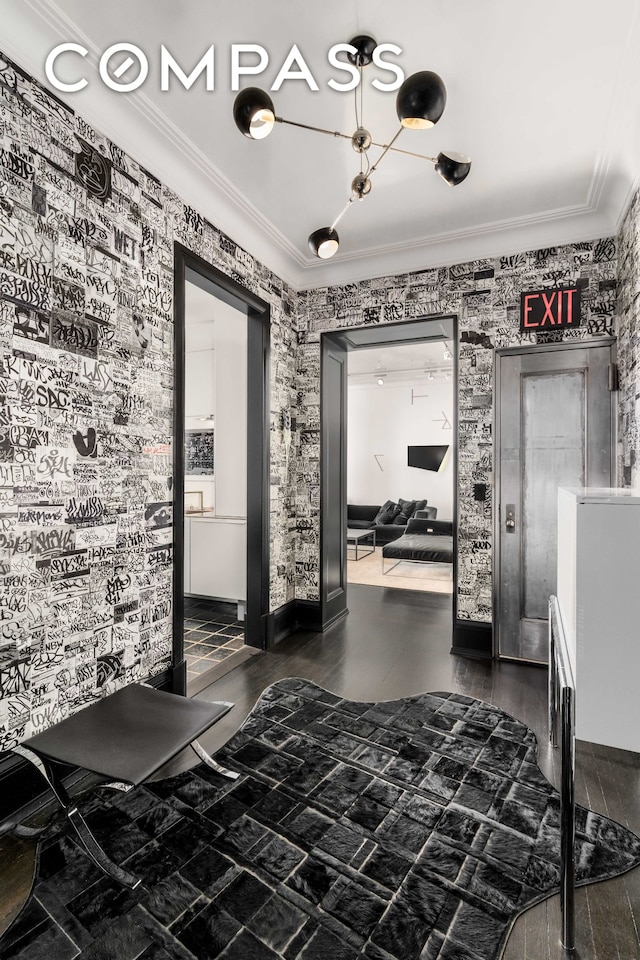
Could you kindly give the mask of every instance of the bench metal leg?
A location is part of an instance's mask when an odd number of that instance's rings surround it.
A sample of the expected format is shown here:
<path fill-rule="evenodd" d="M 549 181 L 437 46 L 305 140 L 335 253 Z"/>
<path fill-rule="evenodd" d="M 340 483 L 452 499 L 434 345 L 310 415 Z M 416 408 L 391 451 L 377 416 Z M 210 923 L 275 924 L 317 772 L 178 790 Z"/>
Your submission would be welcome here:
<path fill-rule="evenodd" d="M 125 793 L 130 792 L 134 787 L 134 785 L 118 781 L 112 781 L 114 782 L 100 783 L 99 786 L 100 789 L 110 789 Z"/>
<path fill-rule="evenodd" d="M 69 796 L 64 785 L 53 769 L 52 765 L 42 760 L 37 754 L 22 746 L 18 745 L 12 750 L 31 763 L 38 770 L 49 786 L 54 795 L 62 807 L 68 820 L 74 829 L 86 851 L 97 866 L 105 873 L 124 886 L 134 889 L 141 883 L 141 879 L 123 869 L 110 859 L 91 831 L 76 805 Z"/>
<path fill-rule="evenodd" d="M 389 567 L 385 571 L 385 567 L 384 563 L 385 559 L 383 556 L 382 563 L 382 571 L 383 575 L 386 575 L 403 561 L 397 560 Z"/>
<path fill-rule="evenodd" d="M 240 777 L 239 773 L 230 770 L 217 763 L 201 745 L 196 739 L 190 744 L 196 754 L 204 764 L 217 773 L 234 781 Z"/>

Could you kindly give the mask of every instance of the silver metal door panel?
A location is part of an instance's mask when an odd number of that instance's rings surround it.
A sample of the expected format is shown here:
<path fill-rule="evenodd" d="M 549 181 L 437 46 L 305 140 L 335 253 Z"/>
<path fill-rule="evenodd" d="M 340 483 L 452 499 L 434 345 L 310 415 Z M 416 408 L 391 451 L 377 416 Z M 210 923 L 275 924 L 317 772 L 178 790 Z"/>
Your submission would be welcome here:
<path fill-rule="evenodd" d="M 612 479 L 612 407 L 607 374 L 611 361 L 612 341 L 591 345 L 539 346 L 498 353 L 496 360 L 496 508 L 495 606 L 498 652 L 501 657 L 547 661 L 547 619 L 548 596 L 555 592 L 557 569 L 557 490 L 559 486 L 610 486 Z"/>
<path fill-rule="evenodd" d="M 583 486 L 585 478 L 585 387 L 583 370 L 548 374 L 528 374 L 522 378 L 522 505 L 523 617 L 547 620 L 549 596 L 555 592 L 557 571 L 557 487 L 562 486 Z"/>

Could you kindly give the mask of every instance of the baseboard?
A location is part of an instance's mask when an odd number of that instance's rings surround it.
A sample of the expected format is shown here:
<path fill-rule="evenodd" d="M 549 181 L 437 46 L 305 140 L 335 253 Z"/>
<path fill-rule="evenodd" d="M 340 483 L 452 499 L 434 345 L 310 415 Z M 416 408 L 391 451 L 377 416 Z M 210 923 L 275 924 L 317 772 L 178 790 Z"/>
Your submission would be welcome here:
<path fill-rule="evenodd" d="M 176 670 L 180 670 L 180 664 L 175 670 L 168 669 L 154 676 L 147 679 L 145 683 L 158 689 L 165 690 L 170 692 L 172 688 L 172 680 Z"/>
<path fill-rule="evenodd" d="M 322 621 L 322 607 L 320 601 L 298 600 L 291 600 L 268 615 L 267 638 L 268 647 L 274 646 L 299 629 L 316 633 L 321 633 L 345 617 L 349 611 L 344 609 L 331 619 Z"/>
<path fill-rule="evenodd" d="M 183 655 L 183 659 L 159 676 L 165 678 L 162 688 L 179 695 L 186 696 L 187 684 L 187 678 L 186 661 Z M 155 681 L 152 685 L 156 686 Z"/>
<path fill-rule="evenodd" d="M 18 810 L 24 807 L 40 795 L 47 792 L 42 777 L 32 765 L 14 755 L 7 754 L 0 757 L 0 821 L 6 820 Z"/>
<path fill-rule="evenodd" d="M 322 630 L 324 631 L 338 623 L 342 620 L 347 616 L 349 612 L 348 608 L 345 607 L 337 612 L 334 616 L 329 619 L 324 621 L 322 625 Z"/>
<path fill-rule="evenodd" d="M 454 620 L 453 639 L 450 653 L 473 658 L 486 659 L 493 659 L 493 628 L 492 623 Z"/>
<path fill-rule="evenodd" d="M 297 610 L 297 600 L 291 600 L 269 614 L 267 618 L 267 628 L 266 632 L 267 640 L 267 648 L 271 647 L 278 643 L 299 628 Z"/>
<path fill-rule="evenodd" d="M 296 600 L 296 613 L 298 625 L 298 629 L 308 630 L 318 633 L 323 632 L 324 628 L 322 620 L 322 609 L 320 601 L 300 600 Z"/>

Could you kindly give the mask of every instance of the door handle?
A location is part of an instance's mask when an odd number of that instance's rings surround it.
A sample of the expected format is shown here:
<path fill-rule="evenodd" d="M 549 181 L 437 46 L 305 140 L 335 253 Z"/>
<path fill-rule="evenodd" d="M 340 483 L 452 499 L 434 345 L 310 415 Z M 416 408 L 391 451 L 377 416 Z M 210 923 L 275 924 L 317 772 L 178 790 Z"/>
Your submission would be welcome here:
<path fill-rule="evenodd" d="M 515 511 L 515 505 L 511 504 L 506 504 L 506 516 L 505 525 L 507 533 L 514 533 L 516 528 Z"/>

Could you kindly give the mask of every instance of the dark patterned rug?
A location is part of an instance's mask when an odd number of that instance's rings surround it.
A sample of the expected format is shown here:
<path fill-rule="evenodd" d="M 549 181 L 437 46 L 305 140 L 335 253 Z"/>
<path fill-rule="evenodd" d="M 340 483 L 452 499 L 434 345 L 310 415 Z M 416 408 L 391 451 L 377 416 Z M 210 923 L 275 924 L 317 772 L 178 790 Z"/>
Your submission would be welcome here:
<path fill-rule="evenodd" d="M 67 833 L 56 833 L 42 842 L 34 891 L 20 917 L 0 941 L 2 960 L 72 960 L 214 960 L 356 960 L 491 960 L 499 956 L 514 918 L 529 905 L 559 890 L 559 799 L 536 765 L 536 740 L 532 731 L 497 708 L 464 696 L 439 692 L 382 703 L 357 703 L 339 698 L 308 681 L 287 678 L 267 689 L 241 728 L 217 758 L 244 775 L 233 784 L 201 765 L 176 777 L 152 783 L 125 796 L 98 790 L 81 806 L 112 857 L 145 879 L 135 891 L 127 891 L 101 875 Z M 577 808 L 577 871 L 579 884 L 609 878 L 640 863 L 640 839 L 621 826 L 584 808 Z"/>

